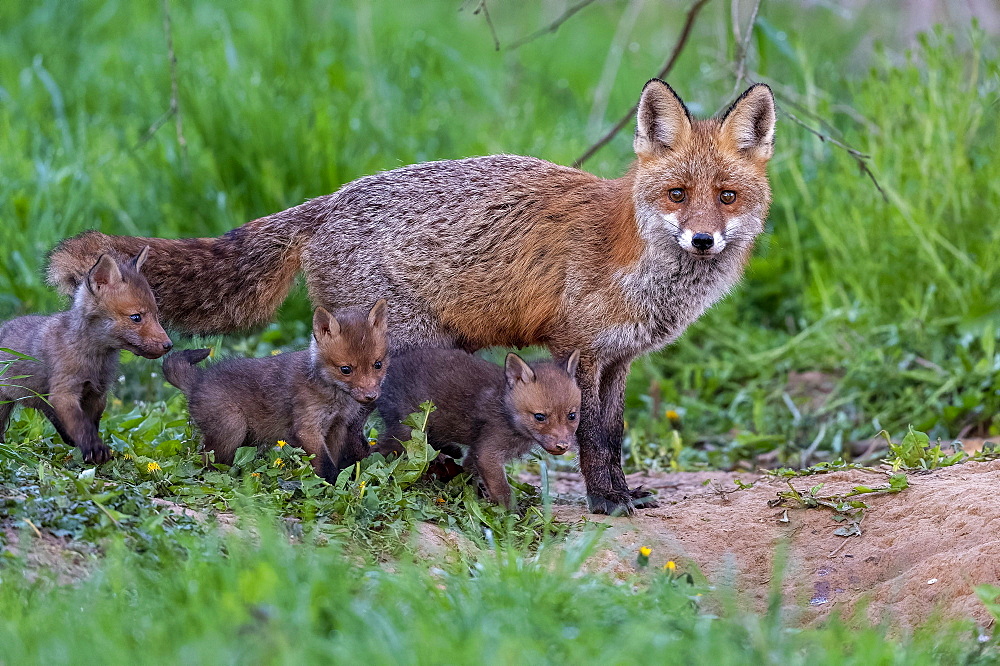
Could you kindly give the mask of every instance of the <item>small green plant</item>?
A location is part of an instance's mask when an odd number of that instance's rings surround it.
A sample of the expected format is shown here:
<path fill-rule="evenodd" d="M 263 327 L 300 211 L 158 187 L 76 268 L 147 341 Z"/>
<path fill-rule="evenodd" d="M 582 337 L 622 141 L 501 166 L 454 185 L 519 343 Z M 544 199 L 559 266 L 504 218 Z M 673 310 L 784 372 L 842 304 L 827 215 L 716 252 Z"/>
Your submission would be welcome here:
<path fill-rule="evenodd" d="M 889 447 L 889 455 L 885 461 L 895 471 L 902 469 L 922 469 L 927 470 L 950 466 L 964 461 L 969 457 L 957 442 L 951 446 L 950 452 L 942 448 L 940 440 L 932 446 L 928 435 L 909 426 L 907 433 L 897 445 L 886 431 L 882 430 L 878 435 L 885 439 Z"/>

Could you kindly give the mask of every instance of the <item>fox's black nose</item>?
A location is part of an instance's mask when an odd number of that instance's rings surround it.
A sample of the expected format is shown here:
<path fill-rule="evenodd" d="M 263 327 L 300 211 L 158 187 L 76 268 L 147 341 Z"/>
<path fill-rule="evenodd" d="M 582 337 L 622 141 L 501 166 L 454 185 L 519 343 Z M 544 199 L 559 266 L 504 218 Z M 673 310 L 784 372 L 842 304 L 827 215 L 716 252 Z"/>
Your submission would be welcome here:
<path fill-rule="evenodd" d="M 365 393 L 362 400 L 366 403 L 372 402 L 378 398 L 378 393 Z"/>
<path fill-rule="evenodd" d="M 167 341 L 163 343 L 163 348 L 165 351 L 169 351 L 172 349 L 173 345 L 172 341 Z"/>
<path fill-rule="evenodd" d="M 692 244 L 697 250 L 704 251 L 711 249 L 714 244 L 714 240 L 713 235 L 705 233 L 695 233 L 692 238 Z"/>

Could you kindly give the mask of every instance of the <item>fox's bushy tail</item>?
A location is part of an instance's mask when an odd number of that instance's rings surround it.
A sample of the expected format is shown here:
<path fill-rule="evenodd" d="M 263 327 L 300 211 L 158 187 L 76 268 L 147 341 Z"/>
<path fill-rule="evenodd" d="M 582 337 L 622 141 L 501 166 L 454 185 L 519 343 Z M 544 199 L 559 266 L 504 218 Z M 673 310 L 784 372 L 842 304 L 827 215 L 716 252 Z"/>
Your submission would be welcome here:
<path fill-rule="evenodd" d="M 166 380 L 187 395 L 195 385 L 201 370 L 195 366 L 210 355 L 211 349 L 194 349 L 173 352 L 167 356 L 163 363 L 163 374 Z"/>
<path fill-rule="evenodd" d="M 49 255 L 48 282 L 66 294 L 72 294 L 101 254 L 108 253 L 123 258 L 135 255 L 147 244 L 151 247 L 142 271 L 156 296 L 161 321 L 173 329 L 193 334 L 218 334 L 254 328 L 270 320 L 293 286 L 305 244 L 324 219 L 325 208 L 320 198 L 294 208 L 250 222 L 217 238 L 163 239 L 105 235 L 96 231 L 88 231 L 60 243 Z"/>

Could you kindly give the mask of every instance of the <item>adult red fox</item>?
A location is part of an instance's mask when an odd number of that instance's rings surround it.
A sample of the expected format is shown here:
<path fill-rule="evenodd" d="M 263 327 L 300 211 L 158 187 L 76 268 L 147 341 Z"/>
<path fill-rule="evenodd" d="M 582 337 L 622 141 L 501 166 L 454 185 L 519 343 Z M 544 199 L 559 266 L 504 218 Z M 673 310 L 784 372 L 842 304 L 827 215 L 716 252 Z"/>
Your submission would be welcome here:
<path fill-rule="evenodd" d="M 632 359 L 668 344 L 740 279 L 771 203 L 765 165 L 773 153 L 775 114 L 771 90 L 761 83 L 750 88 L 718 119 L 694 120 L 676 93 L 664 81 L 649 81 L 641 93 L 634 144 L 637 159 L 625 175 L 613 181 L 530 157 L 501 155 L 418 164 L 361 178 L 334 193 L 249 223 L 218 238 L 164 240 L 111 236 L 91 231 L 63 242 L 52 254 L 48 279 L 68 293 L 101 252 L 135 253 L 147 243 L 151 248 L 146 274 L 157 295 L 164 320 L 176 328 L 196 333 L 219 333 L 254 327 L 270 319 L 302 269 L 313 303 L 329 309 L 386 298 L 391 305 L 392 351 L 421 346 L 475 348 L 544 345 L 558 358 L 582 350 L 577 376 L 583 399 L 578 440 L 591 510 L 601 513 L 630 512 L 646 492 L 629 490 L 621 465 L 624 384 Z"/>

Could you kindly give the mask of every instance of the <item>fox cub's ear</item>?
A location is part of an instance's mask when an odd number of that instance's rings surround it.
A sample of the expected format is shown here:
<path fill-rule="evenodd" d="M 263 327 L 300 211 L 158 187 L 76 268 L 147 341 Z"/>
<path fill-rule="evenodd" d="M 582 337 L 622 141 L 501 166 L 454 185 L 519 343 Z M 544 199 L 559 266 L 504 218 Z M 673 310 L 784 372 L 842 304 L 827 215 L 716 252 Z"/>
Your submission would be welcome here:
<path fill-rule="evenodd" d="M 88 273 L 86 280 L 89 288 L 92 292 L 96 289 L 106 288 L 121 283 L 123 279 L 119 268 L 116 261 L 109 254 L 102 254 Z"/>
<path fill-rule="evenodd" d="M 580 351 L 577 349 L 572 352 L 565 364 L 565 369 L 570 377 L 575 377 L 580 358 Z"/>
<path fill-rule="evenodd" d="M 386 328 L 387 310 L 387 303 L 385 299 L 380 299 L 374 304 L 369 313 L 368 318 L 368 322 L 372 329 L 384 330 Z"/>
<path fill-rule="evenodd" d="M 340 334 L 340 325 L 336 318 L 331 315 L 328 311 L 321 307 L 317 307 L 314 313 L 313 326 L 313 334 L 318 341 L 322 336 L 330 336 L 335 337 Z"/>
<path fill-rule="evenodd" d="M 505 361 L 505 372 L 508 385 L 513 388 L 518 382 L 526 384 L 535 382 L 535 373 L 527 363 L 519 356 L 512 352 L 507 354 Z"/>
<path fill-rule="evenodd" d="M 136 271 L 140 271 L 148 256 L 150 246 L 146 245 L 136 256 L 131 259 L 131 263 Z"/>
<path fill-rule="evenodd" d="M 669 85 L 658 79 L 652 79 L 644 86 L 640 100 L 637 115 L 637 126 L 634 141 L 634 150 L 639 157 L 651 157 L 664 150 L 673 150 L 691 135 L 691 121 L 689 112 L 682 101 Z"/>
<path fill-rule="evenodd" d="M 771 89 L 766 84 L 756 84 L 744 92 L 727 111 L 722 120 L 722 132 L 731 138 L 739 150 L 755 158 L 766 160 L 772 156 L 776 118 L 774 101 Z"/>

